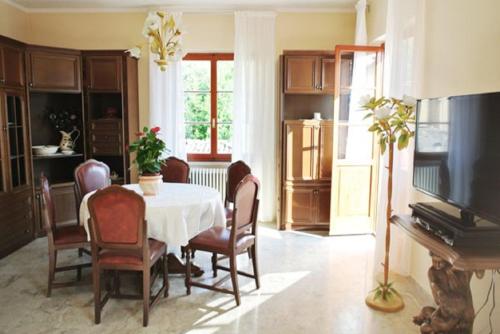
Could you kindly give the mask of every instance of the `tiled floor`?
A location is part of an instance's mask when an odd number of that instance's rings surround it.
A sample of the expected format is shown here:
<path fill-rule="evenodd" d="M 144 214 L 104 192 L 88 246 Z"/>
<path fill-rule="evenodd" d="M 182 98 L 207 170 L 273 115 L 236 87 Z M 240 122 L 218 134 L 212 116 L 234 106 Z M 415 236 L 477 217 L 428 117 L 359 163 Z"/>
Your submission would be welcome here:
<path fill-rule="evenodd" d="M 404 296 L 406 307 L 403 311 L 395 314 L 385 314 L 373 311 L 365 306 L 364 297 L 373 286 L 372 263 L 374 240 L 371 236 L 326 237 L 296 232 L 280 232 L 263 226 L 260 230 L 259 248 L 262 289 L 256 290 L 252 279 L 241 277 L 242 305 L 237 308 L 231 296 L 194 288 L 191 296 L 186 296 L 182 277 L 170 277 L 171 288 L 169 298 L 160 300 L 159 304 L 151 311 L 149 328 L 142 329 L 142 307 L 140 301 L 110 300 L 104 308 L 101 325 L 93 325 L 93 297 L 90 285 L 77 288 L 54 289 L 51 299 L 45 297 L 47 270 L 47 248 L 46 239 L 39 239 L 0 261 L 0 333 L 150 333 L 288 333 L 350 333 L 419 333 L 410 320 L 419 310 L 422 304 L 432 302 L 410 279 L 397 278 L 397 286 Z M 195 261 L 204 266 L 209 277 L 209 256 L 198 252 Z M 70 251 L 60 256 L 62 262 L 76 258 L 76 251 Z M 251 268 L 246 256 L 240 256 L 239 263 L 242 269 Z M 85 279 L 90 281 L 90 270 L 85 270 Z M 68 278 L 73 278 L 74 274 L 70 272 Z M 64 279 L 65 273 L 58 276 Z"/>

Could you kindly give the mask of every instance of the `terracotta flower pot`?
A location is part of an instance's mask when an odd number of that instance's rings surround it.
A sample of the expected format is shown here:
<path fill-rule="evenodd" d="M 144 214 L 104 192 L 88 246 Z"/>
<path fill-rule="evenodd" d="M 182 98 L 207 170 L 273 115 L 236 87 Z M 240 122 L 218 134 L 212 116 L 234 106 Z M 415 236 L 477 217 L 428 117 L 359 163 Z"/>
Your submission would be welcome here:
<path fill-rule="evenodd" d="M 159 194 L 161 184 L 163 183 L 162 179 L 162 175 L 158 174 L 156 175 L 140 175 L 139 178 L 139 185 L 143 192 L 145 196 L 155 196 Z"/>

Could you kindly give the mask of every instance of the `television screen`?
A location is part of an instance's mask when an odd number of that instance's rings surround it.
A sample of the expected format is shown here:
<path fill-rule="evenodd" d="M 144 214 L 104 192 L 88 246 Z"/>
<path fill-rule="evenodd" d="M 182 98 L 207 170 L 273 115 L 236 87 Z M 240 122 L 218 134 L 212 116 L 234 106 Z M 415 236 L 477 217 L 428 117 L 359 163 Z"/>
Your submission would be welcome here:
<path fill-rule="evenodd" d="M 416 138 L 415 147 L 413 184 L 419 190 L 464 209 L 483 218 L 500 224 L 500 92 L 419 100 L 417 106 Z"/>

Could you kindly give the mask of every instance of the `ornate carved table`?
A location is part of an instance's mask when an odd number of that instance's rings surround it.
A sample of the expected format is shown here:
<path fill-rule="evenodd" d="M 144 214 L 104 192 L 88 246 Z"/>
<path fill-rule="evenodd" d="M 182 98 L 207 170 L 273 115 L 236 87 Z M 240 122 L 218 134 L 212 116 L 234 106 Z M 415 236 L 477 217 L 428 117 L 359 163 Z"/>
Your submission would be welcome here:
<path fill-rule="evenodd" d="M 432 261 L 432 265 L 428 271 L 429 282 L 437 307 L 425 306 L 420 314 L 414 317 L 414 323 L 420 326 L 421 333 L 436 334 L 471 334 L 475 315 L 470 287 L 470 281 L 474 272 L 478 278 L 482 278 L 485 270 L 498 270 L 500 266 L 500 241 L 498 248 L 487 248 L 480 245 L 473 247 L 451 247 L 439 238 L 433 235 L 419 226 L 410 215 L 397 215 L 392 217 L 392 222 L 404 230 L 410 237 L 429 250 Z"/>

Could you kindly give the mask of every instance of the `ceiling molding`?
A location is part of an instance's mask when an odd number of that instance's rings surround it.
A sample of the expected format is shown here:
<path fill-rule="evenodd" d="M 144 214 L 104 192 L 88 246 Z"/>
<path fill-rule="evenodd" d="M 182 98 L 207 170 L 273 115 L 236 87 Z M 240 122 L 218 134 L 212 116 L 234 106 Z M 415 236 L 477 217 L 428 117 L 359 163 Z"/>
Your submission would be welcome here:
<path fill-rule="evenodd" d="M 23 6 L 12 0 L 1 0 L 5 3 L 26 13 L 135 13 L 145 13 L 152 10 L 162 9 L 169 11 L 179 11 L 184 13 L 201 14 L 207 13 L 214 14 L 232 14 L 236 11 L 274 11 L 280 13 L 354 13 L 356 9 L 343 6 L 321 7 L 284 7 L 262 6 L 225 6 L 223 5 L 207 7 L 191 6 L 143 6 L 145 7 L 101 8 L 31 8 Z"/>

